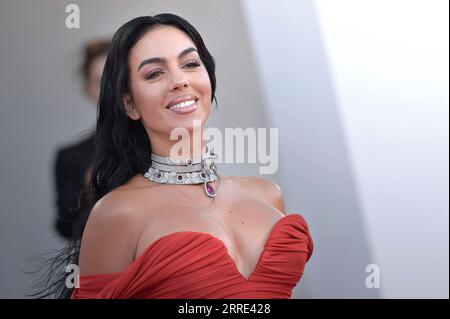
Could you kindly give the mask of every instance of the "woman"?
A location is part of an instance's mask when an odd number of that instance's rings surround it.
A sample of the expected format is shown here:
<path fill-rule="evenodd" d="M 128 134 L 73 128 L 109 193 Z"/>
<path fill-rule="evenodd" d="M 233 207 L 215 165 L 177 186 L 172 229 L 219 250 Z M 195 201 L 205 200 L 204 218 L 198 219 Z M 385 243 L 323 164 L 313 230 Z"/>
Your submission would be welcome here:
<path fill-rule="evenodd" d="M 97 152 L 93 170 L 91 184 L 96 203 L 89 215 L 82 219 L 78 231 L 82 233 L 81 244 L 75 248 L 80 274 L 79 287 L 73 290 L 71 298 L 290 298 L 293 289 L 302 276 L 304 267 L 313 250 L 313 243 L 305 221 L 300 214 L 285 215 L 283 197 L 277 185 L 267 180 L 254 177 L 234 177 L 221 175 L 216 168 L 213 154 L 207 148 L 203 140 L 198 144 L 190 142 L 188 158 L 172 153 L 177 141 L 170 139 L 171 131 L 177 128 L 185 128 L 192 136 L 194 129 L 194 120 L 200 121 L 202 130 L 209 116 L 216 87 L 214 60 L 206 48 L 200 35 L 186 20 L 171 14 L 161 14 L 153 17 L 139 17 L 123 25 L 114 36 L 107 58 L 102 79 L 97 126 Z"/>
<path fill-rule="evenodd" d="M 90 179 L 91 166 L 94 158 L 95 150 L 95 135 L 91 133 L 80 141 L 73 145 L 66 146 L 57 151 L 54 169 L 57 214 L 55 225 L 58 234 L 68 239 L 73 235 L 73 222 L 84 211 L 90 211 L 94 204 L 84 191 L 87 187 Z M 100 82 L 106 58 L 107 52 L 111 44 L 109 40 L 96 40 L 88 43 L 84 48 L 84 59 L 80 70 L 83 80 L 84 88 L 84 92 L 87 98 L 95 105 L 97 104 L 100 90 Z"/>

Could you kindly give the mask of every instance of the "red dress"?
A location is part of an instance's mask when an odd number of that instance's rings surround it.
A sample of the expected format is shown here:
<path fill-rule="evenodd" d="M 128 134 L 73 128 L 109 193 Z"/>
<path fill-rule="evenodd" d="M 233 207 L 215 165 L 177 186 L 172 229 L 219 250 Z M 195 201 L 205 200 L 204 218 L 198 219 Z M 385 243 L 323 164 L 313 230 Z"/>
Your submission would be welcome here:
<path fill-rule="evenodd" d="M 155 241 L 131 264 L 123 272 L 84 276 L 80 276 L 80 286 L 73 291 L 72 298 L 136 298 L 187 299 L 267 299 L 290 298 L 293 289 L 302 277 L 305 265 L 313 251 L 313 242 L 306 222 L 300 214 L 290 214 L 281 218 L 272 229 L 256 266 L 250 277 L 246 278 L 240 273 L 223 242 L 209 233 L 190 231 L 175 232 L 164 236 Z"/>

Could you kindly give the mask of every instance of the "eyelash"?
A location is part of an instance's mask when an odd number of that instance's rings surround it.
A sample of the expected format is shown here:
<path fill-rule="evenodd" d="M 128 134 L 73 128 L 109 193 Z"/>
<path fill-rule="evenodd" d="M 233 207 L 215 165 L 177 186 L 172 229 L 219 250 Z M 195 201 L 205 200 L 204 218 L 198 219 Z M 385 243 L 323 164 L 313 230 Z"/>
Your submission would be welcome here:
<path fill-rule="evenodd" d="M 185 64 L 185 68 L 186 66 L 190 66 L 187 68 L 192 68 L 192 69 L 200 66 L 200 64 L 196 61 L 190 61 Z M 147 80 L 156 79 L 154 78 L 158 76 L 153 76 L 156 74 L 163 73 L 163 72 L 158 70 L 149 74 L 145 77 Z"/>

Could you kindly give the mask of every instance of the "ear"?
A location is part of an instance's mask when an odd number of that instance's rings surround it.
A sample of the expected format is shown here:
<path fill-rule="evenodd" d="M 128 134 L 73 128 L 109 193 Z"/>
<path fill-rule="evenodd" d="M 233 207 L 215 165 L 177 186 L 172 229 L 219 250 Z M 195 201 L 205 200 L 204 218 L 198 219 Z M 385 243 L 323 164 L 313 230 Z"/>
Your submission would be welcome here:
<path fill-rule="evenodd" d="M 123 99 L 123 101 L 127 115 L 133 120 L 139 120 L 141 117 L 139 113 L 134 104 L 133 100 L 130 95 L 131 94 L 124 94 Z"/>

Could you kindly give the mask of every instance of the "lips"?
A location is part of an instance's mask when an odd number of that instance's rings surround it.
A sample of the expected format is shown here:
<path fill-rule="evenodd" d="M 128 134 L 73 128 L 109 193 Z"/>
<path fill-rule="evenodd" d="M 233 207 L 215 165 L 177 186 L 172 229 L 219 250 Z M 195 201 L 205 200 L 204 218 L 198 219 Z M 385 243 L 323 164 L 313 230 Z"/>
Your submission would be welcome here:
<path fill-rule="evenodd" d="M 190 101 L 192 100 L 196 101 L 199 99 L 195 96 L 190 94 L 186 94 L 178 97 L 170 101 L 166 107 L 166 109 L 167 109 L 174 105 L 184 102 Z"/>

